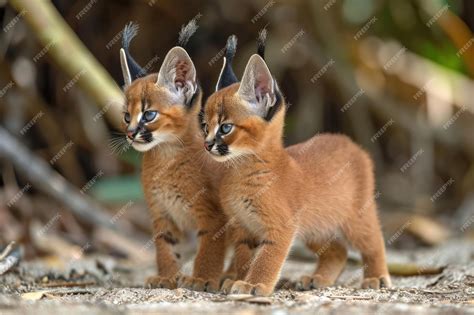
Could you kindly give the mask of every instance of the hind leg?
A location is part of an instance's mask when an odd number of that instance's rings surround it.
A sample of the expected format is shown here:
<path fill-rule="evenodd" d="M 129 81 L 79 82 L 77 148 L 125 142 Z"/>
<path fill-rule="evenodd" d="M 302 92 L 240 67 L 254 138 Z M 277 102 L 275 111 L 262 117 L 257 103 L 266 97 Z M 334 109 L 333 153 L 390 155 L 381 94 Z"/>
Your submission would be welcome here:
<path fill-rule="evenodd" d="M 347 260 L 347 249 L 337 238 L 333 238 L 323 243 L 312 242 L 306 245 L 319 256 L 318 266 L 312 276 L 302 276 L 296 285 L 296 289 L 301 291 L 330 286 L 333 285 L 343 270 Z"/>
<path fill-rule="evenodd" d="M 364 277 L 362 288 L 367 288 L 378 289 L 382 287 L 391 287 L 391 282 L 386 263 L 384 240 L 382 235 L 380 225 L 376 213 L 375 205 L 364 214 L 364 215 L 353 222 L 350 226 L 346 227 L 346 235 L 356 249 L 360 251 L 363 259 Z"/>

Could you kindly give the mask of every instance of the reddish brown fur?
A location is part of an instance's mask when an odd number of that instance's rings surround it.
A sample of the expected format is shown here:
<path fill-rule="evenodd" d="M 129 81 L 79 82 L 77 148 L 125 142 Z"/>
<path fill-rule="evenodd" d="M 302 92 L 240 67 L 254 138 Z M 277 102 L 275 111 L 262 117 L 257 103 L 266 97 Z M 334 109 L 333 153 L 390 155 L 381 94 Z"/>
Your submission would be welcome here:
<path fill-rule="evenodd" d="M 184 86 L 185 77 L 185 73 L 188 72 L 190 67 L 189 66 L 187 63 L 181 61 L 178 61 L 177 65 L 176 63 L 176 81 L 177 81 L 182 85 L 180 86 Z"/>
<path fill-rule="evenodd" d="M 282 265 L 296 236 L 302 239 L 319 257 L 319 265 L 313 275 L 301 278 L 299 285 L 300 289 L 332 285 L 344 268 L 346 260 L 346 243 L 350 243 L 362 253 L 365 269 L 363 286 L 377 288 L 383 285 L 391 285 L 386 265 L 384 244 L 377 215 L 374 197 L 374 183 L 373 164 L 367 153 L 345 136 L 328 134 L 315 136 L 307 141 L 284 149 L 282 139 L 285 111 L 284 105 L 269 122 L 251 113 L 236 93 L 240 85 L 236 83 L 211 95 L 205 105 L 205 118 L 209 130 L 214 130 L 219 123 L 234 123 L 234 130 L 225 137 L 225 143 L 236 152 L 245 153 L 229 161 L 220 186 L 220 199 L 227 216 L 239 223 L 241 230 L 237 244 L 260 244 L 253 260 L 247 263 L 248 251 L 240 251 L 242 256 L 237 255 L 236 260 L 242 281 L 224 283 L 232 293 L 252 293 L 258 295 L 270 295 L 278 279 Z"/>
<path fill-rule="evenodd" d="M 147 279 L 149 285 L 157 287 L 175 288 L 179 286 L 197 290 L 216 291 L 219 286 L 219 278 L 222 272 L 225 252 L 225 237 L 220 231 L 226 222 L 226 217 L 220 209 L 215 187 L 219 182 L 219 164 L 205 155 L 202 149 L 202 139 L 198 122 L 198 112 L 200 108 L 201 94 L 194 107 L 188 108 L 182 104 L 174 104 L 167 90 L 156 85 L 157 74 L 135 80 L 126 90 L 126 109 L 131 115 L 131 124 L 137 124 L 136 118 L 142 111 L 142 102 L 145 101 L 148 110 L 156 110 L 161 114 L 156 122 L 149 124 L 146 128 L 160 134 L 172 134 L 171 139 L 145 152 L 143 156 L 142 169 L 142 184 L 153 221 L 158 276 Z M 173 243 L 179 241 L 183 231 L 191 229 L 198 231 L 200 242 L 192 276 L 188 277 L 180 274 L 180 267 L 173 251 Z"/>

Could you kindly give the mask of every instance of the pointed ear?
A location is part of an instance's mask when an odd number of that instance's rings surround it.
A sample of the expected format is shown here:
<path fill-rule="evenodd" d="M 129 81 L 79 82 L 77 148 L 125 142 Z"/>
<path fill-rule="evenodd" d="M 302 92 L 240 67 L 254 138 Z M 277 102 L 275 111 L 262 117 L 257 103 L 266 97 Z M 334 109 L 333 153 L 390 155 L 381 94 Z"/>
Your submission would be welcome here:
<path fill-rule="evenodd" d="M 258 55 L 254 53 L 249 60 L 245 69 L 238 92 L 238 95 L 245 101 L 246 101 L 249 107 L 255 114 L 267 119 L 267 115 L 275 104 L 277 100 L 278 96 L 276 92 L 276 84 L 264 60 Z"/>
<path fill-rule="evenodd" d="M 129 86 L 131 84 L 132 80 L 131 81 L 131 76 L 127 61 L 125 50 L 122 47 L 120 50 L 120 58 L 121 66 L 124 82 L 125 87 Z"/>
<path fill-rule="evenodd" d="M 192 61 L 187 52 L 181 47 L 176 46 L 167 53 L 159 72 L 156 84 L 167 88 L 174 94 L 181 99 L 185 105 L 189 105 L 190 102 L 197 89 L 196 74 L 196 70 Z"/>

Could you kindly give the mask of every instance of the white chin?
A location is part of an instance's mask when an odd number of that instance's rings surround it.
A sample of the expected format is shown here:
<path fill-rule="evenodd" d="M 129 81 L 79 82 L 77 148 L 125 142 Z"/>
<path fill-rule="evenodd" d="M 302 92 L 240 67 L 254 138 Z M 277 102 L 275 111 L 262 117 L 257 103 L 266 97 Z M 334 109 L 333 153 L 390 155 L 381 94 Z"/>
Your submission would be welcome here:
<path fill-rule="evenodd" d="M 140 152 L 144 152 L 148 151 L 152 149 L 158 145 L 169 141 L 172 140 L 170 136 L 164 133 L 158 134 L 153 134 L 152 132 L 153 140 L 154 141 L 147 143 L 138 142 L 134 142 L 132 143 L 129 139 L 128 141 L 135 150 Z"/>
<path fill-rule="evenodd" d="M 153 141 L 149 143 L 138 143 L 136 142 L 132 143 L 132 147 L 136 150 L 140 152 L 144 152 L 148 151 L 153 148 L 161 142 L 158 141 Z"/>
<path fill-rule="evenodd" d="M 232 156 L 232 153 L 229 153 L 225 155 L 224 156 L 217 153 L 210 153 L 211 157 L 215 160 L 219 162 L 224 162 L 230 160 Z"/>

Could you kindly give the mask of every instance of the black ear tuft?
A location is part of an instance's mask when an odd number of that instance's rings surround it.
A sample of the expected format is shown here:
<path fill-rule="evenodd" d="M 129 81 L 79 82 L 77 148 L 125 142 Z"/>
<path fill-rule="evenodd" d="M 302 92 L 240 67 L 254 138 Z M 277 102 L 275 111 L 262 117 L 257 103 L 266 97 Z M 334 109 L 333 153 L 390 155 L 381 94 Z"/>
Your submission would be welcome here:
<path fill-rule="evenodd" d="M 196 18 L 193 18 L 187 25 L 183 25 L 180 32 L 179 33 L 178 42 L 178 46 L 185 48 L 185 47 L 191 36 L 195 33 L 198 28 L 197 21 L 196 23 Z"/>
<path fill-rule="evenodd" d="M 138 33 L 139 25 L 132 22 L 129 22 L 125 27 L 123 31 L 122 38 L 122 46 L 125 52 L 126 57 L 132 81 L 143 76 L 147 75 L 146 70 L 141 67 L 134 59 L 131 55 L 129 51 L 130 44 L 133 39 Z"/>
<path fill-rule="evenodd" d="M 232 62 L 236 52 L 237 42 L 237 38 L 234 34 L 228 37 L 226 47 L 225 56 L 223 59 L 223 65 L 216 87 L 216 91 L 228 86 L 234 83 L 239 82 L 233 70 L 232 66 Z"/>
<path fill-rule="evenodd" d="M 232 62 L 236 52 L 237 44 L 237 37 L 234 35 L 230 35 L 227 40 L 226 47 L 225 55 L 227 59 L 227 60 L 230 64 Z"/>
<path fill-rule="evenodd" d="M 189 108 L 192 108 L 197 104 L 202 101 L 202 90 L 200 85 L 198 81 L 196 84 L 196 90 L 193 95 L 185 105 Z"/>
<path fill-rule="evenodd" d="M 282 107 L 282 104 L 284 104 L 284 97 L 279 88 L 275 80 L 275 96 L 276 100 L 274 105 L 269 109 L 265 117 L 263 118 L 267 121 L 271 121 L 271 120 L 275 115 Z M 288 108 L 288 104 L 287 107 L 285 108 Z"/>
<path fill-rule="evenodd" d="M 268 29 L 264 28 L 259 32 L 257 40 L 257 53 L 265 60 L 264 56 L 265 52 L 265 48 L 267 35 L 267 30 Z"/>

